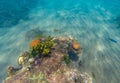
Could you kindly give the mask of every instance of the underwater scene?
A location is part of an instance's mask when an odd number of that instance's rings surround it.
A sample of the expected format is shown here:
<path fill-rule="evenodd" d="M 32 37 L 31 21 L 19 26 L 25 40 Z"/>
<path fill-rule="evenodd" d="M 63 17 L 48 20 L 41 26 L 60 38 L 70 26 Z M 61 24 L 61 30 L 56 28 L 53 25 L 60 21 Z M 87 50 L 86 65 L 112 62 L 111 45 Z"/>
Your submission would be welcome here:
<path fill-rule="evenodd" d="M 120 0 L 64 0 L 0 0 L 0 83 L 57 83 L 120 83 Z M 74 73 L 74 75 L 68 74 L 67 73 L 64 79 L 60 79 L 65 75 L 55 73 L 56 78 L 52 75 L 46 77 L 47 81 L 34 81 L 31 77 L 32 81 L 22 82 L 17 81 L 13 82 L 10 80 L 3 82 L 8 75 L 7 70 L 8 66 L 20 67 L 23 62 L 20 55 L 24 52 L 30 49 L 30 52 L 27 52 L 29 56 L 30 60 L 30 64 L 37 60 L 36 64 L 40 61 L 43 61 L 43 63 L 41 62 L 41 67 L 35 66 L 37 70 L 42 70 L 48 68 L 54 69 L 52 71 L 58 70 L 55 68 L 48 66 L 47 62 L 58 66 L 57 63 L 59 64 L 59 60 L 64 60 L 65 64 L 69 64 L 69 57 L 71 60 L 69 66 L 77 69 Z M 79 75 L 76 75 L 76 72 L 81 72 L 79 73 L 85 72 L 85 75 L 80 74 L 81 79 L 83 75 L 83 78 L 88 82 L 78 80 Z M 67 68 L 63 65 L 60 66 L 64 68 L 66 72 L 73 70 Z M 51 60 L 48 60 L 45 56 L 51 53 Z M 67 80 L 73 79 L 76 81 L 64 81 L 65 78 L 71 78 Z M 53 76 L 57 81 L 54 82 L 50 80 Z M 32 40 L 39 36 L 43 38 L 36 40 Z M 51 62 L 56 58 L 56 64 Z M 33 44 L 36 45 L 36 41 L 38 46 L 39 47 L 34 47 Z M 50 49 L 55 49 L 52 54 Z M 45 77 L 42 72 L 39 75 Z M 51 74 L 48 71 L 46 75 Z M 60 55 L 62 56 L 57 56 L 57 52 Z M 53 36 L 53 39 L 48 38 Z M 30 67 L 27 69 L 31 71 Z M 62 80 L 61 82 L 56 79 Z M 33 61 L 33 57 L 36 59 Z M 43 46 L 44 48 L 39 48 Z M 80 53 L 78 53 L 79 51 L 80 49 Z M 35 57 L 41 58 L 39 59 Z M 63 72 L 61 68 L 61 72 Z M 45 36 L 45 38 L 42 37 Z M 53 55 L 56 54 L 56 56 Z M 37 71 L 40 72 L 42 71 Z"/>

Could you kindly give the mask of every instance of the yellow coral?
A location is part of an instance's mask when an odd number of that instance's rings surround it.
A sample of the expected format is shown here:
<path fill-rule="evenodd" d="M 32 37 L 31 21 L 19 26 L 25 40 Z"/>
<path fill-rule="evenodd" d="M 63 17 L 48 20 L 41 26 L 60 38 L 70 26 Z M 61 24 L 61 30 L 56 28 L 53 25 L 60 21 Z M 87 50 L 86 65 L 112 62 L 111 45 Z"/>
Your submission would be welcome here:
<path fill-rule="evenodd" d="M 50 51 L 50 49 L 44 49 L 42 53 L 43 55 L 47 55 Z"/>

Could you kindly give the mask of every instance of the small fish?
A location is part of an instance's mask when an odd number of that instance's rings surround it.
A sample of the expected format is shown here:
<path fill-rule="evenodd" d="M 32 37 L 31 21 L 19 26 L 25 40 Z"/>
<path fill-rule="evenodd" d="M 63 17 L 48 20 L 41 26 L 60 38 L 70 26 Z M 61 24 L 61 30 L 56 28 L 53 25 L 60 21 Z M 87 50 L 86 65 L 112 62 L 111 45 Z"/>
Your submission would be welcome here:
<path fill-rule="evenodd" d="M 110 38 L 108 38 L 109 40 L 115 43 L 116 43 L 118 42 L 114 39 Z"/>

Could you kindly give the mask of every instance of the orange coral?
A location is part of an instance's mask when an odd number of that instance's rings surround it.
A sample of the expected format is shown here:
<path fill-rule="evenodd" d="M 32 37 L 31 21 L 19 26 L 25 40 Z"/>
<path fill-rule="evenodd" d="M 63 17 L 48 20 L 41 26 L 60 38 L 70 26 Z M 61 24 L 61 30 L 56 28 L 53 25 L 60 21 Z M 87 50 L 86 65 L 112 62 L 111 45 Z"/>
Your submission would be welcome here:
<path fill-rule="evenodd" d="M 75 42 L 74 42 L 72 46 L 75 50 L 78 50 L 80 47 L 79 43 Z"/>
<path fill-rule="evenodd" d="M 31 41 L 30 44 L 30 48 L 34 48 L 35 47 L 40 43 L 40 39 L 35 39 Z"/>

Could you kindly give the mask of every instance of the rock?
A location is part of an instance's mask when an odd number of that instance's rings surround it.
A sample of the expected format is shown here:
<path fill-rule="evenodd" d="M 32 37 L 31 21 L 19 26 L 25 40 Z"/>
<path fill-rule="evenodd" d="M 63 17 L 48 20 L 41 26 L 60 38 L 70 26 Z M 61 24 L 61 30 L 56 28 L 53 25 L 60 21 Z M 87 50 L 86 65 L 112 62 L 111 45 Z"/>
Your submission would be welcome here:
<path fill-rule="evenodd" d="M 18 60 L 18 64 L 21 64 L 19 65 L 24 64 L 25 58 L 22 56 L 20 56 Z"/>
<path fill-rule="evenodd" d="M 28 60 L 30 64 L 34 63 L 35 59 L 33 58 L 31 58 Z"/>
<path fill-rule="evenodd" d="M 13 74 L 14 67 L 8 66 L 7 70 L 8 74 L 8 76 L 12 76 Z"/>
<path fill-rule="evenodd" d="M 92 81 L 88 75 L 87 74 L 83 74 L 79 71 L 76 69 L 71 68 L 70 66 L 64 63 L 63 62 L 63 58 L 64 56 L 69 54 L 65 60 L 69 58 L 70 58 L 70 56 L 71 52 L 74 52 L 74 50 L 79 51 L 80 45 L 76 42 L 71 42 L 73 41 L 69 39 L 71 38 L 64 37 L 60 37 L 53 40 L 53 41 L 57 41 L 55 42 L 56 44 L 52 47 L 55 49 L 52 49 L 50 54 L 48 55 L 50 56 L 37 57 L 33 57 L 28 59 L 26 63 L 25 58 L 26 57 L 22 55 L 27 55 L 25 54 L 21 55 L 18 60 L 20 65 L 24 63 L 26 65 L 21 67 L 23 68 L 12 77 L 7 79 L 6 78 L 4 83 L 18 83 L 16 82 L 25 83 L 44 83 L 42 82 L 47 83 L 92 83 Z M 30 47 L 33 47 L 40 43 L 40 41 L 39 39 L 35 39 L 30 43 Z M 8 74 L 10 75 L 12 74 L 14 69 L 13 67 L 9 67 L 8 70 Z M 75 56 L 77 56 L 77 54 L 73 55 L 75 54 L 72 53 L 73 57 L 72 58 Z M 41 42 L 45 42 L 43 41 L 41 40 Z M 71 62 L 70 60 L 69 64 Z M 70 54 L 69 52 L 70 50 Z M 39 56 L 39 53 L 38 54 Z"/>

